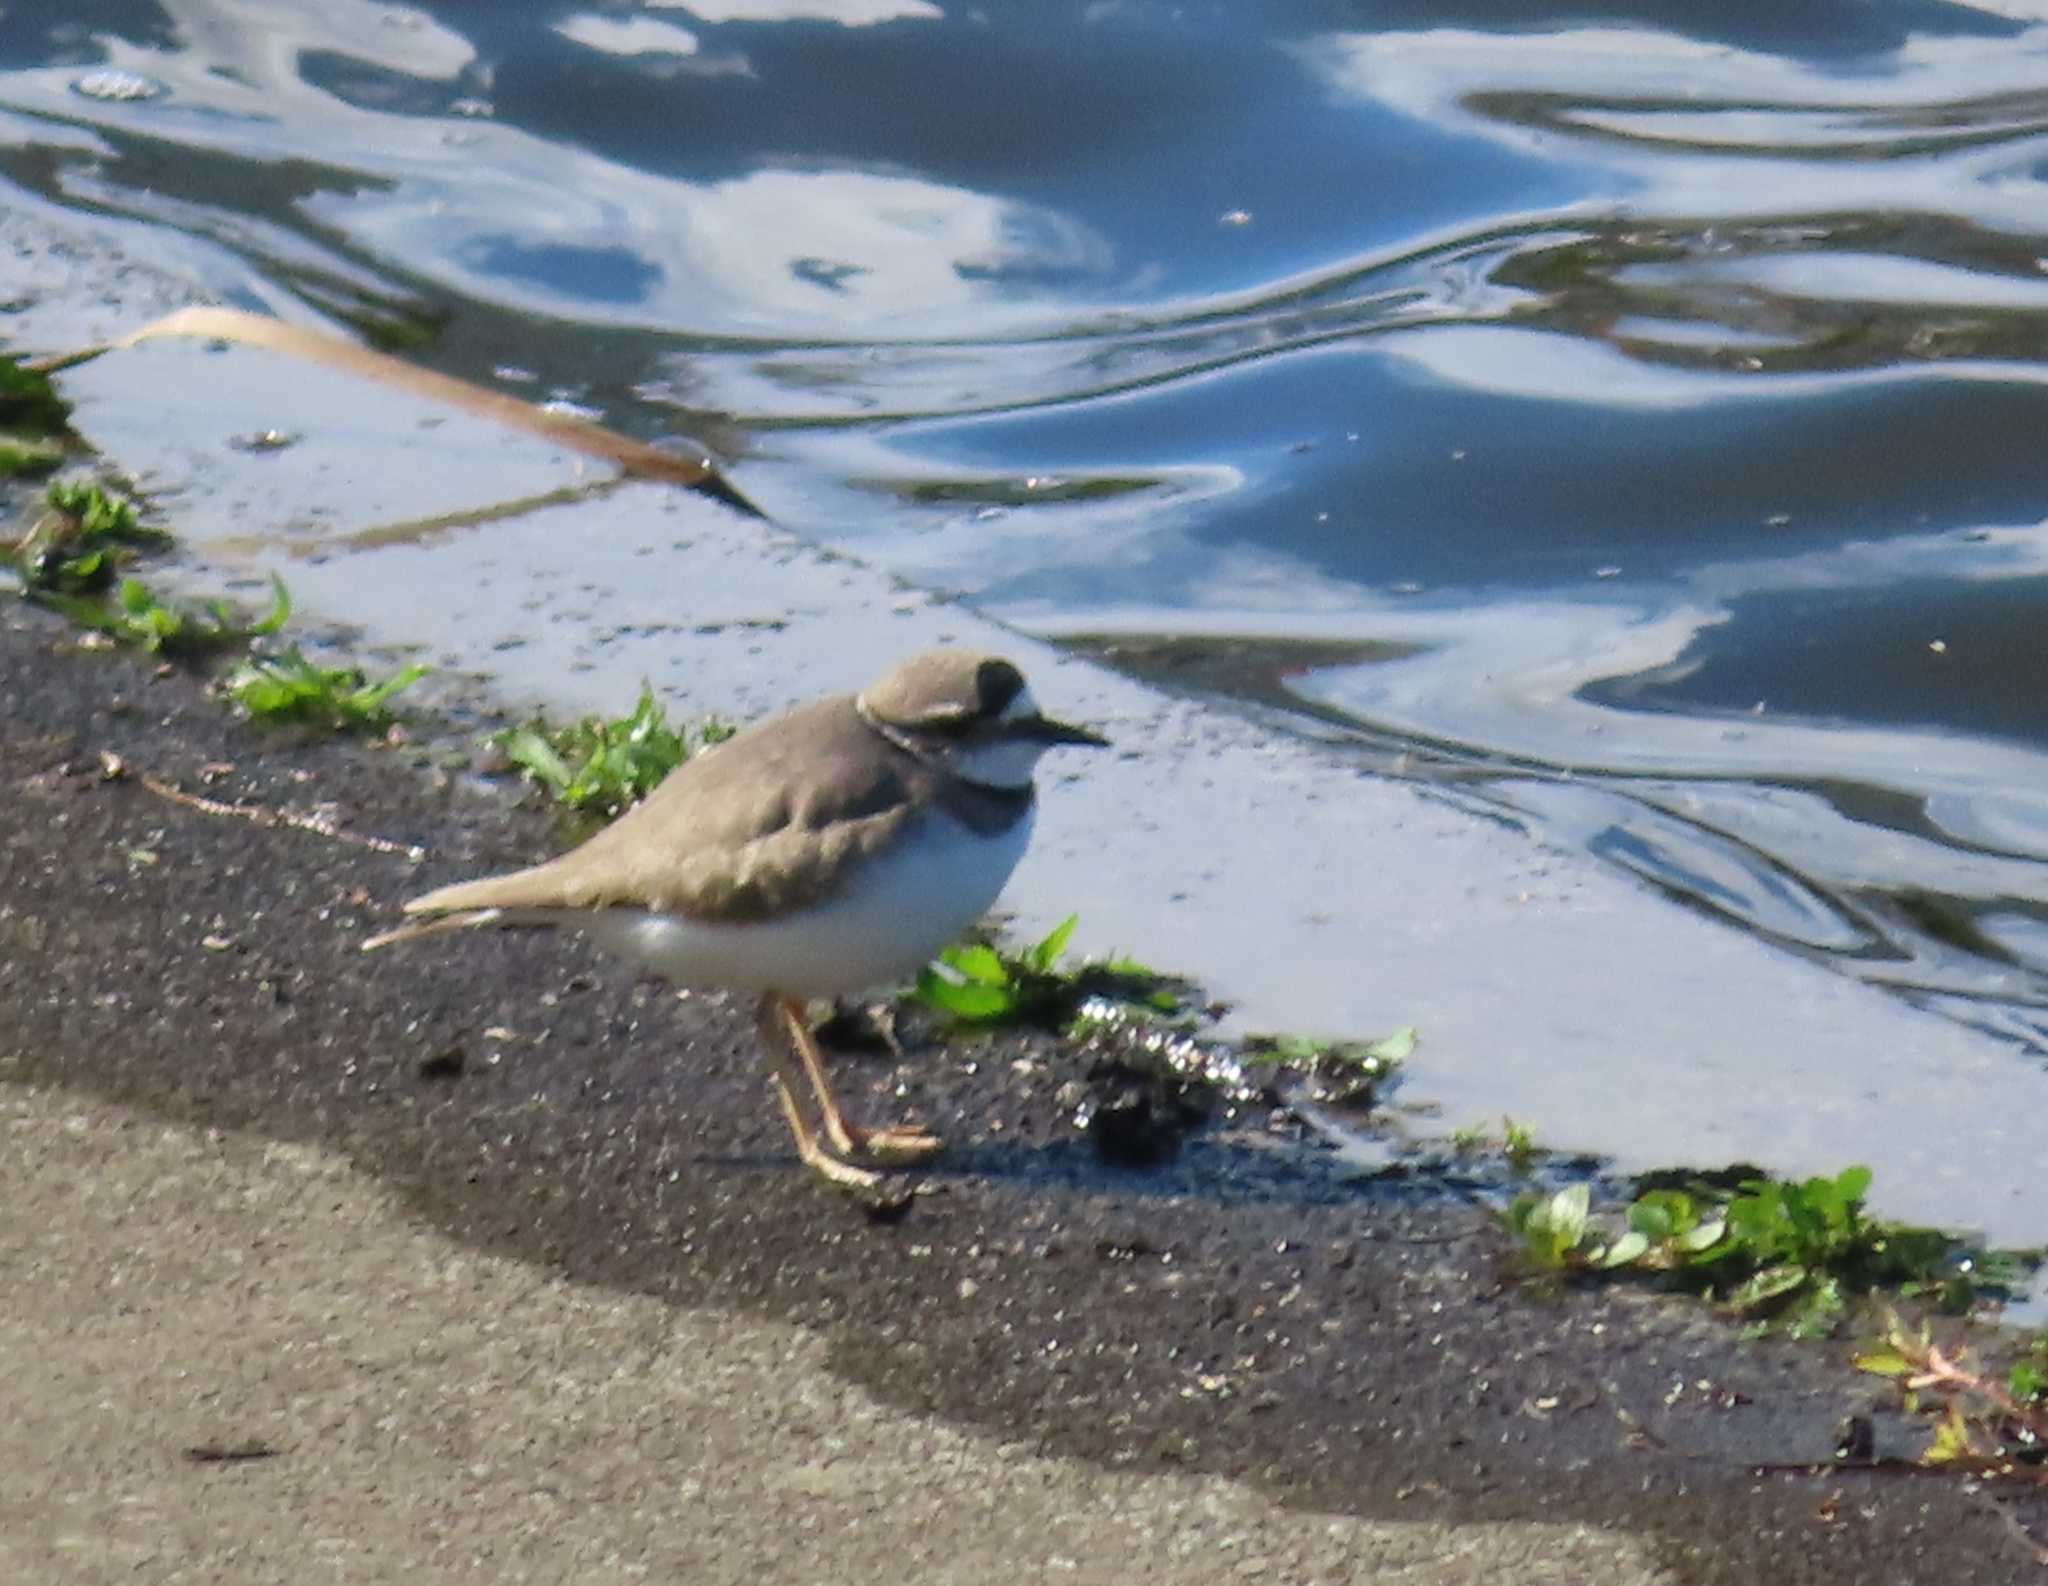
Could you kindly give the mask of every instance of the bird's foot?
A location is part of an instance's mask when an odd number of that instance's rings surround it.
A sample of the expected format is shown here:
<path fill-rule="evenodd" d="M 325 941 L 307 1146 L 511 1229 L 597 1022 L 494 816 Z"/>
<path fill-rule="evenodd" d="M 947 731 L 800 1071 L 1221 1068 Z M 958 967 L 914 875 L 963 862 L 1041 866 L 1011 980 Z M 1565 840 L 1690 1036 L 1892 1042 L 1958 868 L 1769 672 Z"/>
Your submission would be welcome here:
<path fill-rule="evenodd" d="M 899 1175 L 875 1172 L 839 1158 L 819 1147 L 800 1151 L 805 1165 L 825 1182 L 858 1202 L 870 1218 L 879 1222 L 895 1222 L 907 1212 L 917 1192 L 914 1182 Z M 873 1159 L 886 1164 L 889 1159 L 878 1155 Z"/>
<path fill-rule="evenodd" d="M 850 1146 L 854 1152 L 868 1159 L 885 1165 L 898 1166 L 923 1162 L 944 1151 L 944 1142 L 940 1137 L 918 1124 L 899 1124 L 881 1128 L 867 1129 L 849 1126 Z"/>
<path fill-rule="evenodd" d="M 837 1189 L 852 1196 L 864 1206 L 870 1217 L 879 1221 L 894 1221 L 906 1212 L 915 1193 L 914 1186 L 898 1177 L 876 1172 L 847 1161 L 820 1142 L 801 1112 L 786 1076 L 778 1072 L 772 1077 L 777 1099 L 795 1139 L 799 1155 L 806 1168 Z M 891 1130 L 871 1133 L 895 1137 L 902 1131 Z M 874 1159 L 886 1163 L 888 1158 L 878 1155 Z M 924 1135 L 936 1147 L 936 1138 Z"/>

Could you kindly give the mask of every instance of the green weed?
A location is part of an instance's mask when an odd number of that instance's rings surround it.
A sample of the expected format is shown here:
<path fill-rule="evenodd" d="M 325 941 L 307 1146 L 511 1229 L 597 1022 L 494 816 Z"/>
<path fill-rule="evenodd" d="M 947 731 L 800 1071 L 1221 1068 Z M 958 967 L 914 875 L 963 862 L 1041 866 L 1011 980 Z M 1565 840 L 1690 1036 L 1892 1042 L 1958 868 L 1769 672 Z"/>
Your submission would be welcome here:
<path fill-rule="evenodd" d="M 936 964 L 921 971 L 911 996 L 958 1024 L 982 1027 L 1028 1024 L 1050 1029 L 1067 1029 L 1080 1015 L 1083 1003 L 1096 998 L 1143 1007 L 1164 1016 L 1184 1008 L 1187 983 L 1121 954 L 1064 968 L 1060 962 L 1079 918 L 1071 914 L 1035 943 L 1013 952 L 988 939 L 971 939 L 943 949 Z"/>
<path fill-rule="evenodd" d="M 88 480 L 63 480 L 48 486 L 41 510 L 8 552 L 8 565 L 28 593 L 84 595 L 102 591 L 112 582 L 117 569 L 133 559 L 138 550 L 159 548 L 169 543 L 169 535 L 141 523 L 134 503 Z"/>
<path fill-rule="evenodd" d="M 1503 1132 L 1502 1151 L 1512 1171 L 1526 1176 L 1542 1152 L 1535 1140 L 1533 1128 L 1508 1117 L 1503 1117 Z"/>
<path fill-rule="evenodd" d="M 1300 1074 L 1309 1101 L 1334 1107 L 1365 1108 L 1373 1105 L 1417 1047 L 1418 1032 L 1410 1025 L 1374 1041 L 1329 1040 L 1299 1035 L 1249 1035 L 1244 1040 L 1242 1058 L 1248 1068 L 1273 1067 L 1290 1069 Z"/>
<path fill-rule="evenodd" d="M 225 600 L 210 599 L 192 605 L 163 602 L 135 577 L 123 578 L 109 599 L 41 591 L 34 598 L 80 625 L 106 633 L 118 641 L 150 652 L 187 658 L 236 646 L 276 632 L 290 616 L 290 599 L 282 581 L 272 575 L 273 603 L 267 614 L 251 623 L 240 620 Z"/>
<path fill-rule="evenodd" d="M 1508 1209 L 1505 1220 L 1527 1260 L 1542 1272 L 1600 1270 L 1616 1263 L 1609 1261 L 1609 1242 L 1599 1238 L 1590 1224 L 1591 1191 L 1582 1181 L 1548 1196 L 1526 1195 L 1518 1198 Z"/>
<path fill-rule="evenodd" d="M 522 725 L 494 735 L 491 741 L 531 779 L 548 790 L 554 799 L 573 809 L 615 816 L 649 793 L 692 753 L 731 737 L 737 729 L 716 719 L 706 719 L 693 734 L 670 725 L 665 710 L 645 683 L 633 711 L 622 718 L 589 717 L 553 731 L 539 724 Z"/>
<path fill-rule="evenodd" d="M 2037 1334 L 2032 1338 L 2026 1355 L 2012 1364 L 2007 1373 L 2007 1389 L 2016 1400 L 2026 1404 L 2048 1408 L 2048 1334 Z"/>
<path fill-rule="evenodd" d="M 69 435 L 69 407 L 56 392 L 47 375 L 24 369 L 12 358 L 0 358 L 0 429 L 11 438 L 55 440 Z"/>
<path fill-rule="evenodd" d="M 1917 1458 L 1922 1466 L 1951 1469 L 1971 1478 L 2000 1478 L 2048 1487 L 2048 1404 L 2041 1393 L 2040 1372 L 2048 1356 L 2048 1342 L 2036 1334 L 2024 1358 L 2000 1377 L 1980 1367 L 1968 1349 L 1948 1351 L 1935 1342 L 1929 1322 L 1911 1330 L 1893 1313 L 1881 1338 L 1865 1346 L 1853 1359 L 1858 1370 L 1894 1381 L 1900 1389 L 1903 1410 L 1934 1417 L 1934 1431 Z"/>
<path fill-rule="evenodd" d="M 351 667 L 322 667 L 307 659 L 295 644 L 275 656 L 247 658 L 226 678 L 222 686 L 225 693 L 252 718 L 276 722 L 304 722 L 345 731 L 380 728 L 390 722 L 389 700 L 428 672 L 424 665 L 414 664 L 381 681 L 370 682 L 361 670 Z"/>
<path fill-rule="evenodd" d="M 140 551 L 170 544 L 170 535 L 141 523 L 135 503 L 88 480 L 76 479 L 53 482 L 44 493 L 43 507 L 25 534 L 7 551 L 6 563 L 28 596 L 84 626 L 151 653 L 190 657 L 237 647 L 280 630 L 290 616 L 291 602 L 283 581 L 272 575 L 272 607 L 256 621 L 243 621 L 223 599 L 183 603 L 162 600 L 137 578 L 115 576 Z M 319 722 L 339 728 L 377 727 L 389 720 L 388 700 L 423 675 L 425 667 L 408 667 L 394 677 L 372 684 L 356 669 L 317 667 L 294 646 L 276 656 L 246 659 L 221 685 L 224 692 L 254 718 Z M 5 363 L 0 361 L 0 411 L 4 411 Z"/>
<path fill-rule="evenodd" d="M 66 448 L 56 441 L 30 438 L 0 433 L 0 476 L 11 478 L 34 478 L 49 474 L 63 465 L 68 455 Z"/>
<path fill-rule="evenodd" d="M 1452 1154 L 1462 1157 L 1473 1157 L 1498 1151 L 1514 1174 L 1525 1177 L 1547 1153 L 1537 1142 L 1532 1127 L 1503 1115 L 1500 1134 L 1494 1136 L 1485 1124 L 1475 1123 L 1453 1129 L 1445 1139 Z"/>
<path fill-rule="evenodd" d="M 1846 1309 L 1848 1296 L 1878 1290 L 1927 1295 L 1962 1309 L 1981 1295 L 2007 1292 L 2033 1259 L 2023 1253 L 1979 1251 L 1943 1232 L 1870 1218 L 1863 1205 L 1871 1174 L 1855 1165 L 1834 1176 L 1792 1181 L 1749 1179 L 1732 1191 L 1701 1184 L 1689 1189 L 1653 1188 L 1630 1203 L 1622 1225 L 1592 1213 L 1587 1185 L 1517 1198 L 1506 1215 L 1506 1223 L 1535 1267 L 1560 1274 L 1633 1271 L 1663 1275 L 1677 1286 L 1709 1294 L 1758 1327 L 1782 1326 L 1796 1337 L 1831 1333 Z"/>

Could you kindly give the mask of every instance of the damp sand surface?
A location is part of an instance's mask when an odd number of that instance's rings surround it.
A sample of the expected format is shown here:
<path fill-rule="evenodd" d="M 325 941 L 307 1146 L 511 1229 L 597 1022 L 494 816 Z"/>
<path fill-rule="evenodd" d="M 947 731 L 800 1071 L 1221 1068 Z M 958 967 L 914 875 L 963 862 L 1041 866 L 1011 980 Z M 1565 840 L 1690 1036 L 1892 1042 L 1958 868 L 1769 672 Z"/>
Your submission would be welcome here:
<path fill-rule="evenodd" d="M 260 733 L 229 718 L 191 679 L 97 652 L 31 611 L 0 618 L 0 776 L 16 816 L 0 835 L 0 1173 L 8 1205 L 0 1458 L 15 1475 L 0 1520 L 0 1557 L 17 1579 L 430 1580 L 487 1567 L 500 1580 L 966 1580 L 991 1574 L 1080 1580 L 2019 1581 L 2035 1568 L 1989 1502 L 1948 1481 L 1754 1468 L 1828 1455 L 1839 1420 L 1874 1398 L 1830 1350 L 1747 1343 L 1697 1307 L 1619 1292 L 1544 1296 L 1517 1282 L 1489 1216 L 1456 1198 L 1369 1192 L 1255 1124 L 1206 1134 L 1161 1170 L 1101 1167 L 1054 1098 L 1066 1076 L 1041 1046 L 1001 1041 L 840 1060 L 848 1102 L 865 1116 L 915 1112 L 956 1146 L 902 1222 L 877 1225 L 800 1171 L 767 1100 L 745 1009 L 676 998 L 565 940 L 482 933 L 366 958 L 356 944 L 416 889 L 549 851 L 553 822 L 474 782 L 435 777 L 388 750 Z M 323 812 L 344 831 L 426 848 L 424 860 L 166 801 L 142 775 L 225 802 Z"/>

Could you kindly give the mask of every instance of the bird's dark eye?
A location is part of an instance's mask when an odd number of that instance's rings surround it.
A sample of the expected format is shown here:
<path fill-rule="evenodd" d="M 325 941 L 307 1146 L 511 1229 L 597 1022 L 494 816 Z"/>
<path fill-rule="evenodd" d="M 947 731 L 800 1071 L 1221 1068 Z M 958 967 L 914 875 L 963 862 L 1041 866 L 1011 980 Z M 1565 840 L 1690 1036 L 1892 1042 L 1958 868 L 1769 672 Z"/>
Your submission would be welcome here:
<path fill-rule="evenodd" d="M 977 700 L 982 714 L 993 718 L 1006 709 L 1026 685 L 1022 673 L 1008 661 L 998 658 L 988 658 L 977 668 L 976 683 Z"/>

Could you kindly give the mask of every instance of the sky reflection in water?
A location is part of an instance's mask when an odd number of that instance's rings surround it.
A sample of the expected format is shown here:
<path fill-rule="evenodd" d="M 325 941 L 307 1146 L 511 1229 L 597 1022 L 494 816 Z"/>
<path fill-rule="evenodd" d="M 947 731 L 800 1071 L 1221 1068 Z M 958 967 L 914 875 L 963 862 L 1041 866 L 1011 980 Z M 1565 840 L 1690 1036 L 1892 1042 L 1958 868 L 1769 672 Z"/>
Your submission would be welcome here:
<path fill-rule="evenodd" d="M 80 6 L 61 23 L 0 16 L 0 154 L 14 178 L 70 201 L 157 220 L 260 261 L 307 304 L 370 322 L 457 309 L 430 355 L 474 373 L 511 360 L 632 428 L 678 422 L 748 439 L 739 481 L 785 521 L 1049 633 L 1379 641 L 1395 658 L 1301 670 L 1294 697 L 1442 775 L 1726 917 L 2026 1040 L 2048 995 L 2048 719 L 2038 666 L 2048 474 L 2048 220 L 2048 5 L 1576 6 L 1559 28 L 1498 4 L 1353 6 L 1034 6 L 968 14 L 915 0 L 718 0 L 632 9 L 171 0 Z M 131 72 L 158 91 L 118 102 L 77 91 L 85 67 Z"/>

